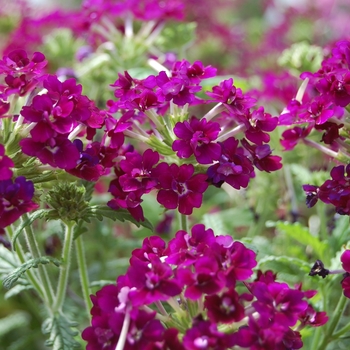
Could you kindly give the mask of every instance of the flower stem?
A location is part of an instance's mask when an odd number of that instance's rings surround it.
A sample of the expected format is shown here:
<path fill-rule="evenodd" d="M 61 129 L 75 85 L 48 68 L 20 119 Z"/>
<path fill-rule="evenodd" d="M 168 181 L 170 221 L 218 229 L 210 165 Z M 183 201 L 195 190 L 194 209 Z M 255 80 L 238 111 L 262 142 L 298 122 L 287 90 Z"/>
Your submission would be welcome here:
<path fill-rule="evenodd" d="M 180 229 L 183 230 L 187 232 L 188 230 L 188 219 L 187 215 L 181 214 L 180 215 Z"/>
<path fill-rule="evenodd" d="M 90 314 L 90 311 L 92 307 L 92 303 L 90 299 L 90 296 L 91 292 L 89 286 L 89 279 L 88 274 L 85 257 L 83 239 L 82 235 L 81 235 L 75 240 L 75 244 L 78 264 L 79 270 L 80 279 L 82 290 L 83 296 L 85 303 L 88 315 Z"/>
<path fill-rule="evenodd" d="M 46 269 L 39 263 L 38 269 L 40 280 L 43 288 L 45 301 L 48 305 L 52 305 L 53 301 L 53 291 L 49 277 Z M 40 251 L 31 225 L 26 226 L 24 231 L 27 244 L 30 252 L 32 256 L 32 258 L 37 259 L 41 257 Z M 25 222 L 28 218 L 28 215 L 24 214 L 21 219 Z"/>
<path fill-rule="evenodd" d="M 326 349 L 328 344 L 334 340 L 336 339 L 334 335 L 334 331 L 336 328 L 341 318 L 346 307 L 346 306 L 348 299 L 343 295 L 341 295 L 335 310 L 333 314 L 330 322 L 322 341 L 320 345 L 314 344 L 317 346 L 317 350 L 324 350 Z M 316 349 L 315 346 L 314 349 Z"/>
<path fill-rule="evenodd" d="M 129 327 L 130 323 L 130 314 L 127 309 L 126 312 L 122 328 L 117 345 L 115 349 L 116 350 L 123 350 L 124 348 L 125 343 Z"/>
<path fill-rule="evenodd" d="M 75 223 L 71 222 L 66 223 L 66 229 L 63 248 L 62 253 L 62 264 L 60 268 L 60 272 L 55 303 L 53 308 L 54 312 L 59 311 L 62 307 L 65 298 L 70 267 L 71 259 L 71 254 L 73 238 L 73 230 Z"/>
<path fill-rule="evenodd" d="M 28 279 L 42 299 L 45 300 L 45 293 L 41 285 L 41 283 L 35 274 L 33 270 L 27 270 L 26 272 Z M 17 241 L 16 248 L 16 250 L 17 256 L 21 264 L 24 264 L 26 261 L 24 252 L 20 242 Z M 11 242 L 14 234 L 13 230 L 11 226 L 8 226 L 6 229 L 8 236 Z"/>

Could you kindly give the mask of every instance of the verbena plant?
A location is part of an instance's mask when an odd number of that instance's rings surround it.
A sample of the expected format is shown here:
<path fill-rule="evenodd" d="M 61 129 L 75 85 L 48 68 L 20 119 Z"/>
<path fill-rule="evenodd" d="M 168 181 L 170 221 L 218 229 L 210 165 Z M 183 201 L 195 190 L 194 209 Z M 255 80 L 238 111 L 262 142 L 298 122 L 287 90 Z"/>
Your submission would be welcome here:
<path fill-rule="evenodd" d="M 58 12 L 38 18 L 23 17 L 19 25 L 13 27 L 0 64 L 1 83 L 0 88 L 0 270 L 5 299 L 21 301 L 24 311 L 8 310 L 1 320 L 0 340 L 10 349 L 36 348 L 106 350 L 139 349 L 301 349 L 339 349 L 346 345 L 349 329 L 347 301 L 350 296 L 350 259 L 348 218 L 350 207 L 350 157 L 348 112 L 350 101 L 350 42 L 343 39 L 324 49 L 302 42 L 281 52 L 279 73 L 263 72 L 251 79 L 247 65 L 240 71 L 246 78 L 223 75 L 214 67 L 195 57 L 191 62 L 183 57 L 195 38 L 195 27 L 202 29 L 199 15 L 191 22 L 183 20 L 193 7 L 190 2 L 127 1 L 114 3 L 89 1 L 80 12 Z M 204 13 L 212 30 L 225 35 L 225 27 L 216 26 L 211 13 Z M 316 206 L 318 212 L 303 210 L 300 203 L 304 200 L 309 208 Z M 45 346 L 38 333 L 39 325 L 46 338 Z M 38 30 L 31 37 L 29 28 Z"/>

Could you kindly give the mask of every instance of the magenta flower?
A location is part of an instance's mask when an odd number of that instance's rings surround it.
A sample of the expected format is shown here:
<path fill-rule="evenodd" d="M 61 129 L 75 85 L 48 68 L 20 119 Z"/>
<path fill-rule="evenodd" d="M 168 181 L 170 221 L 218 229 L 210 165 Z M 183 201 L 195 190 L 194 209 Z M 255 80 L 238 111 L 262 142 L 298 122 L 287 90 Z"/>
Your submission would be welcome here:
<path fill-rule="evenodd" d="M 221 129 L 219 124 L 215 122 L 207 122 L 205 118 L 200 120 L 193 116 L 189 121 L 179 122 L 175 125 L 174 130 L 175 135 L 179 138 L 179 140 L 175 140 L 172 146 L 173 151 L 177 152 L 177 156 L 180 158 L 189 158 L 193 153 L 199 164 L 211 164 L 214 160 L 218 160 L 221 155 L 221 148 L 219 144 L 213 142 L 217 137 Z"/>
<path fill-rule="evenodd" d="M 130 260 L 130 266 L 127 272 L 127 276 L 133 287 L 137 287 L 129 292 L 129 298 L 133 306 L 147 305 L 160 300 L 166 300 L 180 294 L 182 290 L 182 285 L 180 284 L 180 280 L 174 278 L 171 266 L 163 262 L 155 255 L 150 255 L 148 264 L 134 256 Z"/>
<path fill-rule="evenodd" d="M 159 190 L 157 197 L 158 202 L 168 209 L 178 209 L 181 214 L 189 215 L 192 214 L 193 208 L 199 208 L 201 205 L 204 193 L 208 187 L 208 183 L 206 182 L 207 176 L 204 174 L 194 174 L 194 166 L 191 164 L 184 164 L 179 167 L 175 164 L 159 163 L 154 171 L 154 175 L 158 178 L 159 184 L 158 186 Z"/>
<path fill-rule="evenodd" d="M 236 345 L 234 338 L 231 334 L 226 334 L 218 331 L 216 324 L 209 321 L 204 321 L 202 317 L 198 315 L 198 317 L 194 319 L 192 327 L 185 334 L 183 340 L 183 344 L 186 350 L 191 350 L 206 349 L 217 350 L 228 349 Z"/>
<path fill-rule="evenodd" d="M 36 157 L 44 164 L 48 164 L 56 168 L 56 167 L 67 170 L 75 168 L 80 158 L 80 154 L 78 149 L 72 142 L 68 140 L 66 135 L 60 135 L 56 137 L 48 139 L 46 142 L 37 142 L 30 138 L 22 139 L 19 143 L 24 153 L 30 156 Z"/>
<path fill-rule="evenodd" d="M 255 176 L 252 163 L 244 154 L 241 148 L 238 148 L 239 141 L 232 137 L 220 143 L 222 149 L 222 153 L 218 163 L 215 164 L 208 168 L 207 172 L 209 180 L 214 186 L 219 187 L 225 182 L 232 186 L 233 188 L 238 189 L 247 187 L 250 179 Z"/>
<path fill-rule="evenodd" d="M 158 92 L 158 96 L 162 99 L 166 101 L 172 100 L 175 104 L 179 106 L 183 106 L 186 104 L 190 104 L 194 101 L 195 97 L 195 93 L 201 90 L 201 86 L 197 85 L 189 85 L 187 81 L 181 78 L 177 77 L 168 77 L 166 73 L 162 70 L 156 78 L 157 83 L 160 88 Z"/>
<path fill-rule="evenodd" d="M 282 134 L 282 138 L 280 141 L 281 144 L 284 148 L 284 150 L 293 150 L 296 145 L 297 145 L 299 141 L 305 138 L 309 135 L 313 128 L 313 126 L 303 127 L 303 128 L 296 126 L 291 129 L 285 130 Z"/>
<path fill-rule="evenodd" d="M 5 148 L 1 143 L 0 145 L 0 181 L 7 180 L 11 179 L 11 178 L 13 174 L 12 170 L 9 169 L 15 166 L 13 162 L 12 159 L 5 155 Z"/>
<path fill-rule="evenodd" d="M 294 326 L 298 320 L 299 314 L 307 309 L 308 304 L 304 299 L 304 293 L 300 291 L 291 289 L 287 284 L 274 282 L 267 284 L 260 282 L 252 282 L 252 292 L 257 300 L 252 305 L 260 315 L 259 322 L 267 324 L 270 320 L 274 320 L 285 327 Z"/>
<path fill-rule="evenodd" d="M 272 132 L 276 127 L 278 123 L 278 117 L 273 117 L 269 114 L 264 112 L 264 107 L 259 107 L 258 109 L 252 112 L 248 119 L 250 123 L 245 123 L 249 126 L 245 132 L 246 138 L 257 145 L 261 145 L 270 141 L 270 136 L 265 132 Z"/>
<path fill-rule="evenodd" d="M 219 294 L 206 296 L 204 304 L 207 310 L 208 316 L 211 322 L 216 323 L 227 323 L 238 322 L 245 317 L 244 306 L 240 301 L 238 293 L 232 287 L 220 295 Z"/>
<path fill-rule="evenodd" d="M 28 212 L 39 207 L 39 205 L 32 201 L 34 194 L 34 186 L 32 181 L 27 180 L 22 176 L 16 178 L 14 182 L 10 179 L 0 181 L 0 228 L 4 228 L 8 226 L 13 223 L 23 215 L 23 214 Z"/>
<path fill-rule="evenodd" d="M 188 79 L 190 84 L 198 84 L 204 79 L 215 77 L 217 69 L 210 66 L 204 67 L 203 63 L 199 61 L 195 61 L 191 66 L 191 63 L 185 60 L 180 61 L 176 61 L 174 65 L 171 72 L 173 77 L 178 76 L 184 79 Z"/>
<path fill-rule="evenodd" d="M 256 100 L 248 96 L 244 96 L 241 89 L 237 88 L 233 85 L 233 80 L 232 78 L 222 81 L 219 85 L 212 88 L 212 92 L 206 92 L 206 94 L 212 98 L 213 102 L 222 103 L 227 107 L 229 111 L 236 115 L 244 115 L 248 114 L 248 110 L 255 105 Z"/>
<path fill-rule="evenodd" d="M 142 156 L 136 152 L 129 152 L 125 153 L 125 159 L 119 162 L 119 166 L 125 174 L 119 177 L 119 181 L 123 189 L 123 191 L 127 192 L 139 190 L 143 190 L 145 194 L 147 193 L 157 186 L 158 182 L 157 178 L 152 173 L 153 168 L 159 161 L 159 156 L 158 152 L 152 151 L 151 149 L 147 149 Z"/>

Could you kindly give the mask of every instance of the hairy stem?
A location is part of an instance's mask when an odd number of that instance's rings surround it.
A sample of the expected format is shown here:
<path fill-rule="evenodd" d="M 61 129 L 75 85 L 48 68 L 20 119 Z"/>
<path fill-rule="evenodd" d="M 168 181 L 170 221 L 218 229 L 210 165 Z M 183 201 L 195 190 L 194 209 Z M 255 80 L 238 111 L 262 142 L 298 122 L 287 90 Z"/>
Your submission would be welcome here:
<path fill-rule="evenodd" d="M 53 309 L 55 312 L 59 311 L 62 307 L 65 298 L 66 292 L 69 273 L 71 261 L 71 255 L 73 239 L 73 229 L 76 223 L 70 222 L 66 224 L 66 228 L 63 248 L 62 253 L 62 264 L 60 267 L 60 272 L 56 298 Z"/>
<path fill-rule="evenodd" d="M 90 299 L 90 296 L 91 292 L 89 286 L 89 280 L 87 268 L 86 264 L 84 248 L 83 239 L 82 235 L 81 235 L 75 240 L 75 244 L 78 264 L 79 269 L 79 273 L 83 296 L 88 315 L 90 314 L 90 311 L 92 307 L 92 303 Z"/>
<path fill-rule="evenodd" d="M 27 276 L 29 281 L 43 300 L 45 300 L 45 292 L 42 287 L 41 283 L 35 274 L 33 270 L 27 270 L 26 273 Z M 20 242 L 17 241 L 16 248 L 16 253 L 19 260 L 21 264 L 24 264 L 26 261 L 24 252 Z M 6 230 L 10 240 L 11 242 L 14 234 L 13 230 L 11 226 L 8 226 Z"/>
<path fill-rule="evenodd" d="M 53 301 L 53 291 L 51 283 L 47 271 L 44 266 L 38 264 L 38 270 L 41 283 L 43 288 L 45 301 L 46 301 L 48 305 L 52 305 Z M 30 252 L 32 256 L 32 258 L 37 259 L 41 257 L 41 254 L 31 225 L 27 225 L 24 230 L 26 241 Z M 24 214 L 21 219 L 25 222 L 28 218 L 28 215 Z"/>

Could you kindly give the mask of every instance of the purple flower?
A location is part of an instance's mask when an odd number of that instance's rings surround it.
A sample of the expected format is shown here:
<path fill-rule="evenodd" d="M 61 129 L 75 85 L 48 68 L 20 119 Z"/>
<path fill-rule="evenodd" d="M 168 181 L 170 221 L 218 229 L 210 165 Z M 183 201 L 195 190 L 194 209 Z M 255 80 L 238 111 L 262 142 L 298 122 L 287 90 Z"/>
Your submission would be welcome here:
<path fill-rule="evenodd" d="M 197 85 L 189 85 L 187 81 L 181 78 L 177 77 L 168 77 L 166 73 L 162 70 L 156 78 L 157 83 L 160 89 L 158 93 L 158 96 L 166 101 L 172 100 L 174 104 L 182 107 L 186 104 L 190 104 L 194 101 L 195 97 L 195 93 L 201 90 L 201 87 Z"/>
<path fill-rule="evenodd" d="M 325 203 L 334 205 L 338 214 L 343 215 L 349 215 L 350 211 L 350 188 L 349 184 L 350 174 L 350 165 L 345 166 L 341 165 L 332 169 L 330 174 L 333 179 L 326 180 L 320 187 L 309 185 L 304 185 L 303 188 L 307 195 L 306 201 L 308 206 L 311 207 L 316 204 L 318 199 Z"/>
<path fill-rule="evenodd" d="M 209 321 L 204 321 L 202 317 L 198 315 L 198 317 L 194 319 L 192 327 L 185 334 L 183 339 L 183 343 L 184 347 L 188 350 L 209 349 L 214 350 L 218 350 L 227 349 L 232 347 L 236 344 L 232 335 L 223 333 L 218 330 L 216 324 Z"/>
<path fill-rule="evenodd" d="M 57 167 L 63 169 L 72 169 L 76 167 L 80 158 L 80 154 L 78 149 L 72 142 L 67 139 L 67 135 L 60 135 L 56 137 L 48 139 L 46 142 L 37 142 L 30 138 L 22 139 L 19 143 L 22 149 L 23 153 L 27 154 L 27 155 L 36 157 L 44 164 L 48 164 L 53 167 Z"/>
<path fill-rule="evenodd" d="M 293 326 L 296 324 L 299 314 L 307 309 L 308 304 L 304 299 L 304 293 L 300 291 L 291 289 L 287 284 L 274 282 L 267 284 L 260 282 L 253 282 L 251 287 L 253 295 L 258 299 L 252 305 L 260 315 L 259 323 L 266 324 L 272 319 L 286 327 Z"/>
<path fill-rule="evenodd" d="M 12 159 L 5 155 L 5 148 L 1 143 L 0 145 L 0 181 L 7 180 L 11 179 L 11 178 L 13 174 L 12 170 L 9 169 L 15 166 L 13 162 Z"/>
<path fill-rule="evenodd" d="M 181 140 L 175 140 L 172 146 L 173 151 L 177 152 L 177 156 L 180 158 L 188 158 L 193 154 L 194 154 L 199 164 L 211 164 L 214 160 L 218 160 L 221 155 L 221 148 L 219 144 L 213 142 L 217 137 L 221 129 L 219 124 L 215 122 L 207 122 L 205 118 L 199 120 L 193 116 L 190 121 L 178 122 L 174 128 L 174 134 Z"/>
<path fill-rule="evenodd" d="M 171 72 L 173 77 L 178 76 L 184 79 L 188 79 L 190 84 L 198 84 L 204 79 L 215 77 L 217 69 L 210 66 L 204 67 L 203 63 L 199 61 L 195 61 L 191 66 L 191 63 L 185 60 L 180 61 L 176 61 L 174 65 Z"/>
<path fill-rule="evenodd" d="M 252 112 L 248 119 L 249 120 L 248 127 L 245 133 L 246 138 L 257 145 L 261 145 L 270 141 L 270 136 L 265 132 L 270 132 L 274 130 L 278 123 L 278 117 L 273 117 L 269 114 L 264 112 L 264 107 L 259 107 L 258 109 Z"/>
<path fill-rule="evenodd" d="M 23 214 L 28 212 L 39 207 L 39 205 L 33 202 L 32 199 L 34 195 L 34 186 L 32 181 L 27 180 L 22 176 L 16 178 L 14 182 L 10 179 L 0 181 L 0 228 L 4 228 L 8 226 L 20 218 Z"/>
<path fill-rule="evenodd" d="M 219 295 L 220 294 L 206 296 L 205 299 L 204 306 L 206 307 L 209 319 L 214 323 L 227 323 L 238 322 L 243 319 L 245 315 L 243 303 L 240 302 L 238 293 L 236 292 L 234 288 L 231 288 L 226 291 Z"/>
<path fill-rule="evenodd" d="M 146 305 L 161 300 L 166 300 L 180 294 L 182 290 L 182 287 L 178 279 L 174 279 L 173 272 L 171 266 L 163 262 L 155 255 L 150 255 L 148 264 L 134 256 L 130 260 L 130 266 L 127 272 L 128 278 L 132 286 L 137 288 L 129 291 L 129 298 L 134 306 Z"/>
<path fill-rule="evenodd" d="M 207 172 L 210 182 L 219 188 L 225 181 L 235 189 L 246 188 L 251 178 L 255 176 L 253 167 L 251 162 L 238 147 L 239 141 L 232 137 L 221 143 L 222 153 L 218 163 L 215 164 L 208 168 Z"/>
<path fill-rule="evenodd" d="M 278 170 L 282 168 L 281 162 L 282 158 L 278 156 L 271 155 L 272 151 L 268 144 L 257 146 L 251 145 L 244 139 L 240 141 L 244 147 L 248 150 L 253 160 L 253 164 L 261 171 L 269 172 Z"/>
<path fill-rule="evenodd" d="M 115 210 L 122 208 L 127 209 L 134 218 L 138 221 L 144 221 L 144 216 L 143 211 L 141 205 L 142 200 L 141 198 L 145 191 L 142 190 L 129 192 L 125 192 L 119 182 L 118 178 L 111 181 L 109 187 L 108 191 L 112 194 L 114 198 L 107 203 L 109 207 Z"/>
<path fill-rule="evenodd" d="M 123 191 L 127 192 L 139 190 L 143 190 L 145 194 L 147 193 L 157 186 L 158 182 L 157 178 L 152 174 L 152 170 L 159 161 L 159 156 L 158 152 L 152 151 L 151 149 L 147 149 L 142 156 L 136 152 L 131 152 L 125 153 L 125 159 L 119 162 L 119 166 L 126 174 L 119 176 L 119 181 L 123 189 Z"/>
<path fill-rule="evenodd" d="M 159 190 L 157 197 L 158 202 L 168 209 L 178 209 L 181 214 L 189 215 L 192 214 L 193 208 L 199 208 L 202 202 L 203 194 L 208 187 L 208 183 L 206 182 L 207 176 L 204 174 L 194 174 L 194 166 L 191 164 L 184 164 L 179 167 L 175 164 L 159 163 L 154 171 L 154 175 L 158 178 L 159 184 Z"/>
<path fill-rule="evenodd" d="M 346 250 L 342 253 L 341 258 L 342 266 L 345 271 L 349 273 L 350 273 L 350 250 Z"/>
<path fill-rule="evenodd" d="M 225 285 L 225 280 L 220 276 L 219 271 L 219 265 L 213 256 L 210 256 L 208 253 L 208 256 L 198 257 L 194 264 L 189 267 L 179 267 L 176 272 L 176 277 L 179 282 L 187 286 L 185 290 L 184 296 L 189 299 L 196 300 L 200 298 L 204 295 L 212 295 L 216 293 L 220 292 Z"/>
<path fill-rule="evenodd" d="M 299 141 L 305 138 L 309 135 L 313 128 L 313 126 L 303 127 L 303 128 L 296 126 L 291 129 L 285 130 L 282 134 L 282 138 L 280 141 L 281 144 L 284 148 L 284 150 L 293 150 Z"/>
<path fill-rule="evenodd" d="M 213 102 L 222 103 L 227 107 L 229 111 L 236 115 L 244 115 L 248 113 L 248 109 L 254 106 L 256 101 L 255 99 L 248 96 L 244 96 L 241 89 L 237 88 L 233 85 L 233 80 L 231 77 L 230 79 L 222 81 L 219 85 L 212 88 L 212 92 L 206 92 L 207 95 L 213 98 Z"/>

